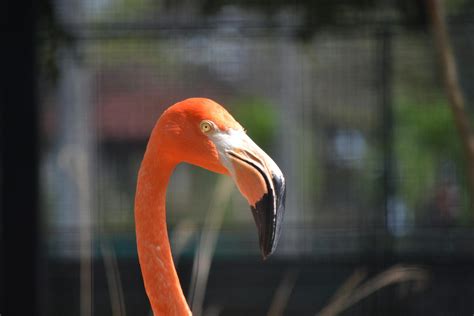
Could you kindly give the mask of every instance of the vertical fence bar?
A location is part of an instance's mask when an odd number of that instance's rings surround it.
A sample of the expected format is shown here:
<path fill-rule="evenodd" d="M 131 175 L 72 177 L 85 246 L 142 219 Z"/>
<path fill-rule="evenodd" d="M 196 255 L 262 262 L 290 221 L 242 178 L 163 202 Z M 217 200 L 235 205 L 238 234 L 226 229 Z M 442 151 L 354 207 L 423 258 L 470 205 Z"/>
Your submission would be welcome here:
<path fill-rule="evenodd" d="M 394 173 L 394 163 L 393 130 L 394 126 L 393 117 L 392 90 L 392 32 L 388 27 L 384 27 L 381 31 L 376 34 L 377 46 L 377 67 L 379 82 L 378 88 L 380 97 L 379 102 L 381 110 L 380 124 L 382 159 L 382 173 L 380 181 L 381 185 L 379 216 L 376 216 L 374 239 L 375 237 L 374 258 L 373 267 L 377 270 L 384 269 L 391 259 L 393 244 L 393 240 L 388 227 L 388 217 L 396 197 Z M 374 297 L 372 307 L 374 312 L 382 310 L 389 302 L 386 297 Z"/>
<path fill-rule="evenodd" d="M 38 237 L 38 118 L 35 85 L 35 33 L 36 13 L 34 1 L 5 1 L 0 6 L 0 32 L 3 44 L 0 53 L 0 80 L 0 133 L 1 211 L 0 226 L 1 238 L 0 261 L 1 267 L 1 298 L 0 315 L 36 315 L 38 306 L 37 291 Z"/>
<path fill-rule="evenodd" d="M 383 177 L 382 181 L 383 199 L 383 222 L 381 222 L 383 229 L 382 233 L 387 237 L 388 227 L 388 214 L 391 202 L 395 197 L 396 192 L 395 181 L 394 150 L 393 146 L 394 140 L 393 132 L 394 128 L 394 123 L 392 97 L 392 34 L 390 30 L 385 29 L 381 32 L 379 40 L 380 42 L 379 52 L 380 60 L 380 82 L 381 98 L 380 103 L 382 110 L 382 127 L 381 125 L 383 148 Z M 389 244 L 384 244 L 384 246 L 389 246 Z"/>

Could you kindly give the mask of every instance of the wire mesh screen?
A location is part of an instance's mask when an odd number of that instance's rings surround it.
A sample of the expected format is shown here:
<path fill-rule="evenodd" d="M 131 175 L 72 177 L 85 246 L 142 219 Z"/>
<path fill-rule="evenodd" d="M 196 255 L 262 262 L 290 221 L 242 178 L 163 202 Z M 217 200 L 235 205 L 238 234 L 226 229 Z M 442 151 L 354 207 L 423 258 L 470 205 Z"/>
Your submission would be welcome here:
<path fill-rule="evenodd" d="M 271 24 L 253 11 L 227 5 L 211 17 L 201 17 L 196 6 L 187 2 L 176 8 L 147 1 L 90 1 L 57 2 L 54 7 L 66 35 L 58 43 L 46 31 L 40 59 L 47 62 L 40 77 L 43 145 L 42 158 L 43 241 L 45 249 L 43 315 L 146 314 L 149 310 L 137 261 L 133 205 L 138 170 L 151 131 L 160 114 L 173 103 L 191 97 L 208 97 L 226 106 L 257 143 L 279 164 L 287 181 L 286 217 L 278 250 L 269 263 L 260 264 L 258 238 L 248 204 L 231 185 L 227 194 L 225 180 L 197 167 L 181 164 L 175 171 L 168 189 L 167 216 L 171 245 L 185 295 L 199 298 L 199 247 L 212 247 L 212 267 L 199 311 L 206 315 L 263 314 L 275 307 L 279 285 L 290 283 L 293 292 L 285 305 L 288 314 L 316 314 L 355 267 L 369 266 L 374 272 L 390 263 L 405 261 L 425 264 L 433 258 L 472 258 L 472 233 L 461 149 L 441 85 L 430 34 L 402 29 L 402 22 L 380 23 L 322 28 L 307 40 L 294 35 L 301 29 L 297 13 L 282 11 Z M 421 297 L 414 294 L 401 305 L 386 292 L 377 299 L 358 305 L 352 312 L 363 314 L 417 313 L 427 306 L 412 301 Z M 460 65 L 468 65 L 473 49 L 469 23 L 462 22 L 453 38 Z M 474 291 L 467 283 L 465 293 L 455 301 L 462 311 L 472 306 L 467 294 Z M 460 73 L 469 98 L 470 67 L 466 66 Z M 442 271 L 440 285 L 449 284 L 449 275 Z M 433 303 L 433 294 L 424 300 Z M 51 81 L 51 68 L 57 73 Z M 68 304 L 57 304 L 57 297 Z"/>

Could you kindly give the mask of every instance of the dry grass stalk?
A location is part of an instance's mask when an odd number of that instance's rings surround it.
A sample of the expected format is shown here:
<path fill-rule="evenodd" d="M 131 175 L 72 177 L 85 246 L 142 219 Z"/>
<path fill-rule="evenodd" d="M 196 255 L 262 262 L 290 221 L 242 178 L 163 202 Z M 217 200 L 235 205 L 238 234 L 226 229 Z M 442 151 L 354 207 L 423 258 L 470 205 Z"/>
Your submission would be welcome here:
<path fill-rule="evenodd" d="M 188 298 L 194 316 L 200 316 L 202 313 L 208 278 L 213 256 L 223 220 L 226 206 L 230 200 L 234 186 L 230 178 L 224 177 L 220 177 L 216 185 L 211 204 L 205 220 L 203 229 L 194 260 L 191 282 L 190 292 Z"/>
<path fill-rule="evenodd" d="M 188 219 L 184 219 L 177 224 L 173 230 L 173 233 L 171 237 L 172 252 L 173 258 L 174 263 L 177 268 L 179 260 L 187 245 L 192 239 L 192 238 L 196 233 L 196 225 L 192 221 Z"/>
<path fill-rule="evenodd" d="M 417 282 L 417 290 L 421 290 L 427 282 L 429 277 L 427 272 L 425 270 L 418 267 L 411 267 L 396 265 L 384 271 L 362 284 L 361 283 L 365 277 L 365 273 L 358 270 L 346 281 L 336 293 L 327 306 L 322 309 L 317 315 L 320 316 L 331 316 L 336 315 L 377 291 L 389 285 L 412 281 Z"/>
<path fill-rule="evenodd" d="M 106 277 L 108 286 L 111 306 L 113 316 L 126 316 L 126 312 L 122 284 L 119 271 L 117 259 L 113 247 L 110 247 L 104 240 L 101 244 L 101 250 L 104 261 Z"/>
<path fill-rule="evenodd" d="M 284 312 L 287 305 L 292 292 L 296 283 L 298 275 L 298 271 L 294 269 L 289 269 L 285 274 L 285 275 L 278 287 L 275 293 L 267 316 L 281 316 Z"/>

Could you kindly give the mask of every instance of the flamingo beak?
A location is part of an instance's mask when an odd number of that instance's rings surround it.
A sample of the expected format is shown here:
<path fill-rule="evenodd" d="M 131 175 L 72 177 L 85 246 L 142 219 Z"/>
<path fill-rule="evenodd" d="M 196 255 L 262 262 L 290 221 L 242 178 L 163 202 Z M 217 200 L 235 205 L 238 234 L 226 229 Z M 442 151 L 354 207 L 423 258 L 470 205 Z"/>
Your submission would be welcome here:
<path fill-rule="evenodd" d="M 257 228 L 261 252 L 263 259 L 265 259 L 275 251 L 279 238 L 284 213 L 286 189 L 284 176 L 279 168 L 273 160 L 244 133 L 240 137 L 238 145 L 226 151 L 227 156 L 227 160 L 231 166 L 230 172 L 238 188 L 250 205 Z"/>

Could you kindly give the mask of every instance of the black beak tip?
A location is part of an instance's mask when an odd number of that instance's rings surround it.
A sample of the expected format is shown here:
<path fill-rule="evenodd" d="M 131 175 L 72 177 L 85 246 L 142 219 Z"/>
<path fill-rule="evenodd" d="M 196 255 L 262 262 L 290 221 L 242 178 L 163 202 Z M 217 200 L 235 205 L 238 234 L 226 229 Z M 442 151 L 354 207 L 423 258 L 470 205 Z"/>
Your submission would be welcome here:
<path fill-rule="evenodd" d="M 260 199 L 255 206 L 251 207 L 252 211 L 258 231 L 261 253 L 263 260 L 267 260 L 269 256 L 273 254 L 276 248 L 279 239 L 280 231 L 284 213 L 286 189 L 284 184 L 284 180 L 277 177 L 272 177 L 273 187 L 275 191 L 271 190 Z"/>
<path fill-rule="evenodd" d="M 262 249 L 261 253 L 262 255 L 262 260 L 265 261 L 273 254 L 273 252 L 271 249 L 270 251 Z"/>

